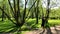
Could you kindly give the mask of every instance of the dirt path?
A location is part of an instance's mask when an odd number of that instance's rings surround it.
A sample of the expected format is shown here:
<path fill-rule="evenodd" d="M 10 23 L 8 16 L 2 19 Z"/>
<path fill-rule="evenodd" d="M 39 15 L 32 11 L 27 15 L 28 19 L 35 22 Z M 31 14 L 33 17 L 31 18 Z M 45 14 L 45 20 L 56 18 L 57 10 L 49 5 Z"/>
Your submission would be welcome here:
<path fill-rule="evenodd" d="M 54 26 L 56 27 L 51 27 L 44 30 L 43 29 L 31 31 L 29 32 L 25 32 L 25 34 L 60 34 L 60 26 Z"/>

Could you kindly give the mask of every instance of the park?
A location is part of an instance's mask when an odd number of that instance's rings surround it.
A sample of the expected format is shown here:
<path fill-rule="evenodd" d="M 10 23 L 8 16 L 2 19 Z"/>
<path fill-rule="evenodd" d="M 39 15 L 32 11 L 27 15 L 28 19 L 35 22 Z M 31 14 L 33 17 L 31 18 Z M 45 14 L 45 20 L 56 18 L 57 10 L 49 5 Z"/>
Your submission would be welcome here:
<path fill-rule="evenodd" d="M 0 34 L 60 34 L 60 4 L 59 0 L 0 0 Z"/>

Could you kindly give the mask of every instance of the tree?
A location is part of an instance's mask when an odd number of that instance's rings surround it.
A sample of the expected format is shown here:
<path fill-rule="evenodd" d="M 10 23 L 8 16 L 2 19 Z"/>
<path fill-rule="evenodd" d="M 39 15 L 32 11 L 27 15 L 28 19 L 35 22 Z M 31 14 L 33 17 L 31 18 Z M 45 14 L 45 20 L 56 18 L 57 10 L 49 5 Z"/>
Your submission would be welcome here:
<path fill-rule="evenodd" d="M 1 7 L 4 9 L 5 9 L 5 0 L 1 1 L 3 2 Z M 4 12 L 2 10 L 2 22 L 3 21 L 5 20 L 3 19 L 5 16 L 4 17 Z"/>
<path fill-rule="evenodd" d="M 50 4 L 50 0 L 47 0 L 47 5 L 46 12 L 46 16 L 44 18 L 44 13 L 42 17 L 42 22 L 41 27 L 42 25 L 43 29 L 48 22 L 49 16 L 50 9 L 49 6 Z"/>
<path fill-rule="evenodd" d="M 26 10 L 27 0 L 25 0 L 25 7 L 22 15 L 20 12 L 20 5 L 19 0 L 17 0 L 17 9 L 16 6 L 16 0 L 13 0 L 14 4 L 14 9 L 13 13 L 14 11 L 13 15 L 14 13 L 14 18 L 16 22 L 16 25 L 21 27 L 25 22 L 25 20 Z M 9 1 L 10 0 L 8 0 L 8 1 Z M 10 6 L 11 6 L 11 5 L 10 4 Z"/>
<path fill-rule="evenodd" d="M 38 4 L 39 6 L 39 0 L 37 0 L 36 12 L 36 24 L 38 24 L 38 15 L 39 9 Z"/>

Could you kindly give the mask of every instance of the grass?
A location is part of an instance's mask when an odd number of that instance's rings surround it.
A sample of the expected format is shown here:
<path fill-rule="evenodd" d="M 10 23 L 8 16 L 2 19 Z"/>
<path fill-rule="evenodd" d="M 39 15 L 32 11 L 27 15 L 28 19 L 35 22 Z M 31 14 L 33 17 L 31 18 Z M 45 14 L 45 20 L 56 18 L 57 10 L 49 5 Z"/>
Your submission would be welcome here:
<path fill-rule="evenodd" d="M 0 19 L 0 32 L 7 32 L 12 29 L 14 29 L 11 27 L 15 26 L 12 22 L 6 19 L 7 20 L 1 21 Z"/>
<path fill-rule="evenodd" d="M 50 26 L 59 25 L 60 25 L 60 20 L 50 20 L 48 21 L 50 25 Z"/>
<path fill-rule="evenodd" d="M 0 18 L 0 32 L 8 32 L 13 30 L 16 31 L 17 29 L 18 28 L 14 27 L 15 26 L 12 22 L 7 19 L 2 22 Z M 23 30 L 25 30 L 25 28 L 27 32 L 27 28 L 27 27 L 38 28 L 42 27 L 41 26 L 41 21 L 42 23 L 41 19 L 40 19 L 38 24 L 34 24 L 36 23 L 36 20 L 34 19 L 30 19 L 20 28 Z M 60 20 L 48 20 L 49 24 L 50 27 L 56 25 L 60 25 Z M 16 32 L 15 31 L 15 33 L 16 33 Z"/>

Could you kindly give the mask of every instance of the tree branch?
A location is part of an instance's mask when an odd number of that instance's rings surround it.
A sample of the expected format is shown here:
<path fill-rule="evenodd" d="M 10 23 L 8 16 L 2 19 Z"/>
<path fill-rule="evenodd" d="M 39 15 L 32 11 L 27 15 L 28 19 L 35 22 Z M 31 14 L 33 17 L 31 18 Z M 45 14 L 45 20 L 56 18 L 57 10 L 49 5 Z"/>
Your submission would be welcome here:
<path fill-rule="evenodd" d="M 8 0 L 8 2 L 13 13 L 14 15 L 14 12 L 10 2 L 10 0 Z"/>
<path fill-rule="evenodd" d="M 5 13 L 3 9 L 0 7 L 0 8 L 4 13 L 10 21 L 11 21 L 15 24 L 17 23 L 13 22 L 12 18 L 11 20 L 7 13 Z"/>

